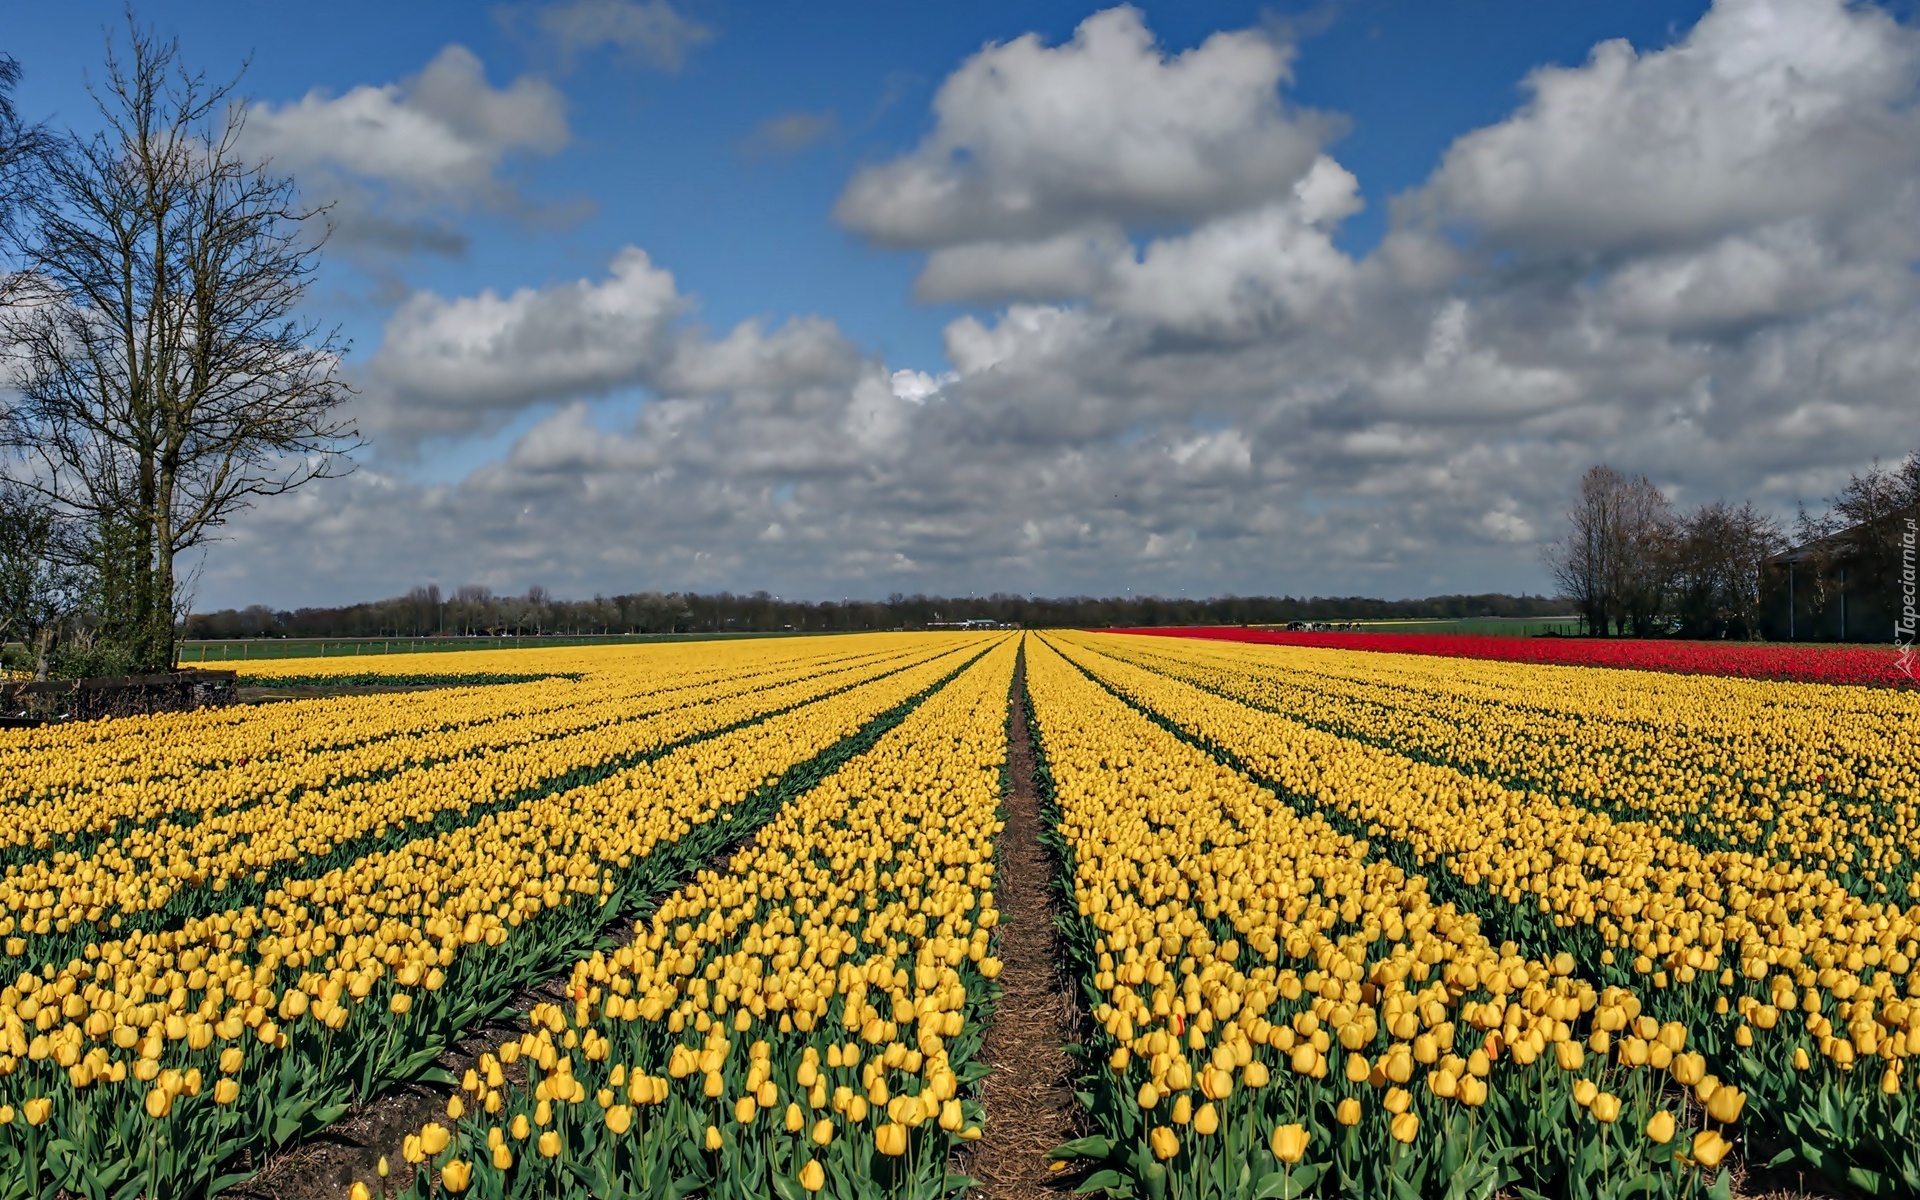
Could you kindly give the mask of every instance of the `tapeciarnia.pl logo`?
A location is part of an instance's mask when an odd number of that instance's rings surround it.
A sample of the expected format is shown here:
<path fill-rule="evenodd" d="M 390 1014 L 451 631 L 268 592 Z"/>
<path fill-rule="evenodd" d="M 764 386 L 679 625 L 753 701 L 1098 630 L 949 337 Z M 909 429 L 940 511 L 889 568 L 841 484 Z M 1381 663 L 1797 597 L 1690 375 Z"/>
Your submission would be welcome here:
<path fill-rule="evenodd" d="M 1916 517 L 1906 517 L 1902 537 L 1902 566 L 1901 579 L 1902 601 L 1901 615 L 1895 623 L 1894 638 L 1899 653 L 1894 665 L 1912 681 L 1915 679 L 1916 656 L 1915 651 L 1916 627 L 1920 617 L 1916 612 Z"/>

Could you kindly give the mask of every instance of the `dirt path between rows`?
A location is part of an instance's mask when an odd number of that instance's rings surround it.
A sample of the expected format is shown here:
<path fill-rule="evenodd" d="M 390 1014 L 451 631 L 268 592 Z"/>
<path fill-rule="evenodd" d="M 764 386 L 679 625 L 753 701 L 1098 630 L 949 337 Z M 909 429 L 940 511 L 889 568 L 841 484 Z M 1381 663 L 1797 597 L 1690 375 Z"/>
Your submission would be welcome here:
<path fill-rule="evenodd" d="M 982 1183 L 979 1194 L 992 1200 L 1061 1196 L 1067 1180 L 1048 1171 L 1047 1151 L 1078 1135 L 1078 1111 L 1073 1096 L 1074 1064 L 1064 1047 L 1078 1040 L 1082 1022 L 1071 983 L 1060 969 L 1065 959 L 1055 933 L 1055 898 L 1049 886 L 1056 865 L 1039 840 L 1044 827 L 1034 778 L 1035 758 L 1026 720 L 1023 656 L 1017 668 L 1009 717 L 1009 793 L 1006 799 L 1007 824 L 1002 833 L 996 884 L 1000 936 L 996 953 L 1004 965 L 999 981 L 1004 989 L 985 1039 L 981 1058 L 994 1068 L 979 1084 L 985 1115 L 981 1140 L 972 1147 L 963 1169 Z"/>

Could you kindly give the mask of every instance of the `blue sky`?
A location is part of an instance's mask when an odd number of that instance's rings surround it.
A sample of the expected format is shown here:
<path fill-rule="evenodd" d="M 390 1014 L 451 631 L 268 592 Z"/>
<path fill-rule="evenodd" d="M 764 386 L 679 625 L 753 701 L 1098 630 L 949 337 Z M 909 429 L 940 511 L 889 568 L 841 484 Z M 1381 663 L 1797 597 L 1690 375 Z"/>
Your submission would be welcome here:
<path fill-rule="evenodd" d="M 891 362 L 933 370 L 942 366 L 941 330 L 956 306 L 909 303 L 919 256 L 872 248 L 833 223 L 830 208 L 855 166 L 904 152 L 927 130 L 930 94 L 953 67 L 982 45 L 1032 31 L 1059 43 L 1096 7 L 1085 3 L 902 5 L 685 4 L 681 10 L 712 32 L 672 71 L 606 51 L 584 54 L 566 71 L 506 5 L 400 5 L 344 0 L 319 23 L 304 3 L 143 4 L 135 11 L 156 29 L 179 36 L 189 57 L 215 74 L 252 60 L 242 87 L 255 98 L 279 102 L 407 77 L 452 41 L 474 50 L 497 85 L 529 71 L 551 74 L 567 100 L 573 143 L 554 159 L 525 164 L 528 194 L 558 209 L 590 203 L 591 213 L 549 232 L 504 219 L 475 224 L 465 257 L 426 256 L 389 265 L 410 284 L 448 292 L 536 285 L 593 271 L 627 242 L 653 248 L 701 303 L 701 317 L 718 326 L 757 316 L 823 312 Z M 1634 0 L 1599 5 L 1572 0 L 1440 3 L 1374 1 L 1344 4 L 1140 4 L 1168 51 L 1187 49 L 1217 30 L 1290 22 L 1304 34 L 1292 99 L 1347 116 L 1352 128 L 1337 144 L 1340 159 L 1359 177 L 1370 208 L 1347 225 L 1342 244 L 1364 252 L 1385 230 L 1385 199 L 1422 181 L 1453 138 L 1512 109 L 1521 76 L 1542 63 L 1578 64 L 1595 42 L 1614 36 L 1657 47 L 1691 27 L 1705 5 Z M 9 4 L 7 47 L 29 69 L 19 96 L 25 112 L 84 127 L 93 119 L 83 81 L 98 72 L 104 36 L 122 25 L 119 3 Z M 386 306 L 368 297 L 363 272 L 337 270 L 328 299 L 364 349 L 376 343 Z M 806 150 L 785 154 L 746 149 L 761 123 L 789 113 L 831 114 L 835 128 Z"/>
<path fill-rule="evenodd" d="M 396 252 L 337 238 L 311 306 L 349 332 L 372 438 L 353 481 L 242 520 L 207 560 L 200 603 L 331 601 L 403 589 L 421 576 L 571 592 L 674 586 L 755 588 L 819 595 L 907 590 L 1420 592 L 1547 587 L 1538 552 L 1581 461 L 1608 457 L 1651 475 L 1682 503 L 1733 492 L 1785 510 L 1920 429 L 1896 414 L 1871 433 L 1877 401 L 1802 379 L 1800 408 L 1755 400 L 1741 449 L 1704 457 L 1649 433 L 1661 412 L 1721 447 L 1738 400 L 1718 393 L 1809 337 L 1888 338 L 1908 314 L 1904 286 L 1809 250 L 1837 283 L 1819 314 L 1790 303 L 1703 333 L 1697 313 L 1651 331 L 1644 316 L 1613 313 L 1616 359 L 1581 348 L 1608 279 L 1627 289 L 1690 253 L 1720 263 L 1734 238 L 1778 248 L 1846 207 L 1832 196 L 1790 197 L 1750 212 L 1734 197 L 1669 240 L 1657 213 L 1603 244 L 1583 237 L 1548 171 L 1606 171 L 1591 161 L 1560 161 L 1527 79 L 1542 66 L 1618 105 L 1644 103 L 1709 58 L 1761 80 L 1820 72 L 1824 29 L 1890 73 L 1891 83 L 1849 59 L 1832 69 L 1860 125 L 1890 122 L 1913 95 L 1907 10 L 1803 0 L 1707 4 L 1522 2 L 1138 5 L 1153 70 L 1215 38 L 1281 48 L 1280 119 L 1353 180 L 1354 197 L 1231 294 L 1283 292 L 1307 272 L 1327 285 L 1309 307 L 1221 324 L 1087 285 L 990 280 L 915 299 L 929 253 L 975 254 L 981 233 L 891 237 L 882 217 L 835 210 L 859 177 L 890 188 L 944 131 L 934 98 L 984 52 L 1032 34 L 1035 72 L 1059 71 L 1096 4 L 830 5 L 563 0 L 523 5 L 311 5 L 143 4 L 138 14 L 215 75 L 252 56 L 243 89 L 269 115 L 379 87 L 399 97 L 454 45 L 473 53 L 487 89 L 548 106 L 549 132 L 494 146 L 486 199 L 421 192 L 400 212 L 352 154 L 260 121 L 316 199 L 335 188 L 459 242 L 459 250 Z M 507 380 L 492 407 L 455 416 L 420 367 L 396 333 L 406 312 L 444 317 L 426 332 L 445 338 L 459 300 L 528 290 L 528 305 L 608 274 L 627 247 L 672 276 L 671 337 L 714 349 L 745 320 L 766 338 L 792 318 L 817 317 L 808 347 L 839 365 L 789 380 L 694 385 L 695 367 L 632 364 L 586 380 Z M 27 114 L 85 128 L 93 118 L 81 84 L 122 11 L 115 3 L 7 4 L 3 44 L 27 73 L 17 99 Z M 857 410 L 862 367 L 927 376 L 898 444 L 732 472 L 714 463 L 762 461 L 710 431 L 767 414 L 784 445 L 845 418 L 806 388 L 837 388 Z M 1148 282 L 1160 297 L 1204 286 L 1218 263 L 1173 251 L 1261 210 L 1263 192 L 1160 210 L 1128 200 L 1087 216 L 1086 236 L 1142 265 L 1159 246 L 1171 266 Z M 678 28 L 670 50 L 563 36 L 554 13 Z M 1446 400 L 1450 383 L 1424 375 L 1447 340 L 1449 363 L 1491 362 L 1473 388 L 1527 393 L 1488 407 Z M 703 450 L 692 458 L 659 457 L 666 400 L 702 405 Z M 1675 174 L 1714 167 L 1711 111 L 1665 135 Z M 1123 485 L 1050 484 L 1004 510 L 981 466 L 1056 481 L 1093 468 Z M 915 442 L 934 407 L 977 443 L 973 463 L 947 462 Z M 1070 364 L 1031 349 L 1034 320 L 1091 329 Z M 608 521 L 653 531 L 623 552 L 553 533 Z M 1756 147 L 1791 175 L 1820 132 Z M 1629 74 L 1612 82 L 1592 56 L 1610 38 L 1632 47 Z M 1629 124 L 1587 144 L 1563 129 L 1578 152 L 1632 156 Z M 956 362 L 954 347 L 976 329 L 1014 348 Z M 1403 252 L 1420 236 L 1456 257 L 1416 272 Z M 1531 195 L 1495 198 L 1484 184 L 1514 170 L 1537 181 Z M 418 515 L 416 537 L 380 532 L 396 505 Z M 1481 130 L 1472 152 L 1539 156 L 1494 164 L 1449 149 Z M 457 509 L 488 530 L 484 552 L 458 533 Z M 1278 166 L 1259 185 L 1284 198 L 1293 175 Z M 942 476 L 924 495 L 897 492 L 928 471 Z M 642 494 L 637 477 L 680 482 Z M 1786 429 L 1815 431 L 1787 452 Z M 1863 303 L 1884 327 L 1859 330 Z M 1061 119 L 1040 107 L 1019 122 Z"/>

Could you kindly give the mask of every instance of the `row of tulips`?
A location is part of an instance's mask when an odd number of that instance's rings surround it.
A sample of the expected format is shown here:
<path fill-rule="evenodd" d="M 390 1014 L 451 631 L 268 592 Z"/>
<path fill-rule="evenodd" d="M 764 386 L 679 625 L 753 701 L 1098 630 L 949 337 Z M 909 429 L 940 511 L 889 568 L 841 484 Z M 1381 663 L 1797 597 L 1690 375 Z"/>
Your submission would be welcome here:
<path fill-rule="evenodd" d="M 1920 851 L 1920 783 L 1911 770 L 1920 740 L 1920 693 L 1679 677 L 1629 677 L 1588 670 L 1157 639 L 1098 637 L 1084 644 L 1318 729 L 1500 782 L 1510 789 L 1545 791 L 1627 819 L 1651 819 L 1703 849 L 1740 849 L 1825 869 L 1852 890 L 1871 896 L 1915 896 L 1914 855 Z"/>
<path fill-rule="evenodd" d="M 795 680 L 708 683 L 647 698 L 612 697 L 580 710 L 475 726 L 423 739 L 421 756 L 404 765 L 367 768 L 365 753 L 307 762 L 304 783 L 278 761 L 255 761 L 225 772 L 204 772 L 200 794 L 223 797 L 218 807 L 184 808 L 105 840 L 88 853 L 62 851 L 10 866 L 0 885 L 0 969 L 67 960 L 100 935 L 165 930 L 206 912 L 255 903 L 289 877 L 320 871 L 433 832 L 448 832 L 535 796 L 600 779 L 652 756 L 910 666 L 940 651 L 926 647 L 872 662 L 807 671 Z M 469 694 L 466 702 L 484 705 L 485 696 Z M 362 758 L 355 770 L 338 759 Z"/>
<path fill-rule="evenodd" d="M 606 778 L 491 813 L 467 826 L 399 844 L 274 888 L 260 902 L 187 919 L 179 927 L 90 945 L 73 961 L 27 972 L 0 991 L 0 1197 L 202 1196 L 230 1183 L 235 1162 L 330 1123 L 352 1101 L 398 1079 L 419 1077 L 458 1032 L 500 1009 L 517 988 L 562 966 L 591 946 L 606 924 L 767 818 L 877 736 L 984 649 L 979 638 L 948 637 L 936 659 L 645 761 Z"/>
<path fill-rule="evenodd" d="M 1790 682 L 1908 688 L 1914 683 L 1898 666 L 1898 653 L 1884 646 L 1819 646 L 1662 640 L 1588 638 L 1568 639 L 1446 634 L 1342 632 L 1310 633 L 1234 627 L 1190 627 L 1119 630 L 1115 632 L 1272 645 L 1506 661 L 1536 665 L 1580 666 Z"/>
<path fill-rule="evenodd" d="M 0 862 L 29 862 L 58 852 L 86 853 L 103 841 L 172 816 L 187 819 L 272 796 L 377 777 L 468 753 L 483 753 L 641 717 L 688 703 L 690 688 L 717 697 L 905 651 L 905 642 L 856 651 L 842 638 L 781 658 L 764 643 L 698 655 L 680 649 L 652 658 L 637 650 L 601 654 L 588 670 L 579 652 L 533 652 L 522 668 L 545 668 L 541 683 L 392 695 L 346 697 L 60 725 L 5 733 L 0 742 Z"/>
<path fill-rule="evenodd" d="M 1065 646 L 1076 663 L 1116 694 L 1298 807 L 1378 844 L 1380 857 L 1425 876 L 1434 895 L 1475 913 L 1487 929 L 1532 955 L 1568 954 L 1597 985 L 1633 988 L 1652 1017 L 1687 1028 L 1712 1069 L 1756 1096 L 1750 1123 L 1764 1136 L 1748 1148 L 1757 1157 L 1802 1161 L 1873 1195 L 1920 1192 L 1920 1150 L 1913 1135 L 1920 1117 L 1911 1061 L 1920 1051 L 1920 907 L 1861 898 L 1818 870 L 1737 850 L 1702 850 L 1653 821 L 1619 820 L 1552 793 L 1518 790 L 1279 716 L 1083 646 Z"/>
<path fill-rule="evenodd" d="M 374 778 L 467 753 L 488 753 L 637 718 L 687 703 L 689 688 L 729 696 L 773 680 L 797 680 L 834 665 L 823 644 L 807 657 L 766 660 L 766 650 L 739 647 L 720 662 L 684 654 L 653 661 L 632 653 L 605 653 L 585 671 L 579 653 L 533 653 L 527 666 L 549 665 L 549 677 L 539 683 L 318 699 L 265 707 L 220 708 L 55 726 L 0 735 L 0 862 L 29 862 L 57 854 L 86 854 L 108 840 L 172 817 L 184 821 L 269 797 Z"/>
<path fill-rule="evenodd" d="M 978 1136 L 981 1113 L 963 1089 L 978 1075 L 979 1022 L 995 995 L 993 853 L 1006 758 L 1006 701 L 1018 643 L 1008 638 L 923 705 L 898 727 L 791 804 L 721 871 L 707 871 L 665 900 L 626 945 L 575 964 L 568 1004 L 535 1006 L 527 1033 L 483 1056 L 439 1119 L 406 1140 L 411 1197 L 438 1191 L 484 1197 L 612 1197 L 702 1194 L 711 1197 L 941 1197 L 965 1184 L 946 1171 L 955 1144 Z M 352 1200 L 367 1200 L 378 1181 L 360 1181 Z"/>
<path fill-rule="evenodd" d="M 1069 953 L 1099 1027 L 1089 1048 L 1091 1118 L 1099 1133 L 1061 1148 L 1059 1156 L 1094 1160 L 1084 1187 L 1123 1197 L 1488 1196 L 1507 1185 L 1568 1197 L 1726 1195 L 1726 1155 L 1747 1097 L 1708 1071 L 1685 1024 L 1653 1021 L 1635 990 L 1594 984 L 1565 952 L 1543 959 L 1488 940 L 1474 915 L 1433 896 L 1429 885 L 1309 808 L 1294 805 L 1123 703 L 1041 640 L 1029 640 L 1026 680 L 1067 883 Z"/>

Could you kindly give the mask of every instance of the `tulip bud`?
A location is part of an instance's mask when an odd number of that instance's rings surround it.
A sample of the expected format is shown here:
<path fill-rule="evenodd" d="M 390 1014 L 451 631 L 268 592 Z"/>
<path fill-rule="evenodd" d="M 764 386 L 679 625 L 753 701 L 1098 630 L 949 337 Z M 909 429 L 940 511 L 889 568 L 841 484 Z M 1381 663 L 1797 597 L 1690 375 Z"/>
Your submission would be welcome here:
<path fill-rule="evenodd" d="M 1152 1150 L 1158 1160 L 1165 1161 L 1176 1156 L 1180 1151 L 1179 1139 L 1172 1129 L 1165 1126 L 1156 1126 L 1149 1132 L 1149 1142 Z"/>
<path fill-rule="evenodd" d="M 1655 1113 L 1648 1121 L 1645 1127 L 1645 1135 L 1656 1144 L 1664 1145 L 1671 1140 L 1675 1132 L 1675 1121 L 1671 1113 L 1664 1109 Z"/>
<path fill-rule="evenodd" d="M 1731 1148 L 1731 1144 L 1716 1131 L 1704 1130 L 1695 1135 L 1692 1144 L 1692 1157 L 1702 1167 L 1710 1169 L 1718 1165 Z"/>
<path fill-rule="evenodd" d="M 1596 1119 L 1603 1124 L 1610 1124 L 1616 1121 L 1620 1113 L 1621 1103 L 1618 1097 L 1610 1093 L 1600 1092 L 1593 1097 L 1588 1107 Z"/>
<path fill-rule="evenodd" d="M 818 1160 L 809 1159 L 799 1174 L 799 1181 L 804 1189 L 809 1192 L 819 1192 L 824 1187 L 825 1179 L 824 1169 Z"/>
<path fill-rule="evenodd" d="M 1393 1138 L 1401 1143 L 1410 1144 L 1417 1135 L 1419 1127 L 1418 1117 L 1413 1112 L 1403 1112 L 1393 1118 L 1390 1127 L 1390 1133 Z"/>
<path fill-rule="evenodd" d="M 908 1143 L 908 1131 L 906 1127 L 896 1122 L 889 1121 L 876 1127 L 875 1136 L 876 1149 L 882 1154 L 891 1157 L 898 1157 L 905 1154 Z"/>
<path fill-rule="evenodd" d="M 556 1130 L 548 1130 L 542 1133 L 537 1143 L 538 1150 L 542 1157 L 550 1159 L 557 1157 L 561 1149 L 561 1138 Z M 710 1149 L 718 1149 L 718 1130 L 710 1126 L 707 1139 Z"/>
<path fill-rule="evenodd" d="M 1275 1128 L 1270 1138 L 1270 1149 L 1277 1160 L 1289 1165 L 1298 1163 L 1304 1155 L 1309 1140 L 1307 1132 L 1300 1124 L 1289 1124 Z"/>
<path fill-rule="evenodd" d="M 452 1159 L 442 1167 L 441 1183 L 448 1192 L 457 1193 L 465 1191 L 469 1184 L 471 1176 L 471 1163 L 458 1159 Z"/>
<path fill-rule="evenodd" d="M 1738 1089 L 1730 1086 L 1721 1086 L 1706 1101 L 1706 1107 L 1709 1114 L 1713 1119 L 1724 1124 L 1734 1122 L 1742 1112 L 1746 1099 L 1745 1094 Z"/>

